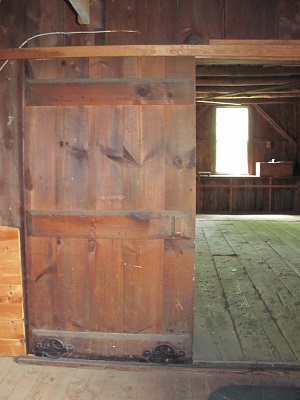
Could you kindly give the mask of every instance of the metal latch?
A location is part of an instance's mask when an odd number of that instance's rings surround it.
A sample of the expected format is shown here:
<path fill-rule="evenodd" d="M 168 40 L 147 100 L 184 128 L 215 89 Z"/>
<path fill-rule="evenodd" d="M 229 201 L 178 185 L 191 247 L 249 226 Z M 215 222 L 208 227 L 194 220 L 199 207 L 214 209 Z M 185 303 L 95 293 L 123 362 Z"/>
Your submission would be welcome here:
<path fill-rule="evenodd" d="M 185 352 L 180 350 L 175 350 L 172 346 L 165 344 L 163 344 L 158 346 L 153 350 L 148 349 L 144 351 L 143 355 L 146 359 L 147 361 L 161 364 L 182 363 L 186 360 L 181 358 L 185 356 Z"/>
<path fill-rule="evenodd" d="M 43 341 L 44 342 L 38 343 L 34 346 L 34 354 L 37 356 L 45 356 L 49 358 L 58 358 L 66 354 L 71 354 L 74 350 L 74 349 L 73 345 L 64 345 L 64 344 L 60 339 L 56 338 L 48 338 Z"/>

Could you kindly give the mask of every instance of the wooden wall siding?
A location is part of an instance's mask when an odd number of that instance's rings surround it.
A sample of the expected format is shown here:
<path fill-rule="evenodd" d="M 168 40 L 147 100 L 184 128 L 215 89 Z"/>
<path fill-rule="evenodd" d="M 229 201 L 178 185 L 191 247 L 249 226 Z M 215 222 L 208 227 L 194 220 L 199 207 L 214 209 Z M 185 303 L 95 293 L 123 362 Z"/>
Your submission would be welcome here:
<path fill-rule="evenodd" d="M 21 81 L 22 75 L 22 63 L 11 61 L 0 71 L 0 96 L 1 100 L 0 115 L 0 191 L 1 195 L 0 214 L 0 225 L 20 227 L 23 219 L 22 210 L 22 183 L 21 179 L 22 175 L 21 159 L 22 153 L 22 139 L 21 135 L 22 131 L 21 113 L 22 97 Z M 23 39 L 24 23 L 24 4 L 20 4 L 19 0 L 2 1 L 0 11 L 0 47 L 17 47 Z"/>
<path fill-rule="evenodd" d="M 279 8 L 278 32 L 278 39 L 300 39 L 300 25 L 299 21 L 300 15 L 300 10 L 299 1 L 293 1 L 279 0 L 278 4 Z"/>
<path fill-rule="evenodd" d="M 146 44 L 163 44 L 167 43 L 172 44 L 178 44 L 178 0 L 167 0 L 163 1 L 157 0 L 147 0 L 146 3 L 146 7 L 145 11 L 146 19 L 145 32 Z"/>
<path fill-rule="evenodd" d="M 291 213 L 299 211 L 299 197 L 300 189 L 298 177 L 284 178 L 269 178 L 249 177 L 245 178 L 237 177 L 226 177 L 220 178 L 216 176 L 208 177 L 197 177 L 197 213 Z"/>
<path fill-rule="evenodd" d="M 0 356 L 16 356 L 25 354 L 25 337 L 23 315 L 23 297 L 22 280 L 19 231 L 17 228 L 0 227 Z"/>
<path fill-rule="evenodd" d="M 120 0 L 108 0 L 105 4 L 105 30 L 133 30 L 138 32 L 136 33 L 107 33 L 105 39 L 105 44 L 109 45 L 122 44 L 145 44 L 146 40 L 145 35 L 145 18 L 146 4 L 145 0 L 132 0 L 128 1 Z"/>
<path fill-rule="evenodd" d="M 300 163 L 298 149 L 290 143 L 277 132 L 275 128 L 250 106 L 250 126 L 253 143 L 252 146 L 253 149 L 252 162 L 253 173 L 255 174 L 255 163 L 259 161 L 268 161 L 274 158 L 279 161 L 295 161 L 295 173 L 299 174 Z M 214 174 L 214 162 L 215 158 L 214 139 L 215 132 L 214 131 L 214 106 L 201 105 L 197 104 L 197 119 L 196 127 L 197 137 L 197 171 L 209 171 Z M 299 116 L 299 106 L 296 102 L 289 104 L 273 104 L 263 105 L 262 108 L 296 141 L 298 136 Z M 271 142 L 271 147 L 267 147 L 267 142 Z"/>
<path fill-rule="evenodd" d="M 244 0 L 242 3 L 238 0 L 225 0 L 225 25 L 224 30 L 226 39 L 277 39 L 278 4 L 277 0 Z"/>
<path fill-rule="evenodd" d="M 160 5 L 158 1 L 152 2 L 148 0 L 134 1 L 110 0 L 106 2 L 105 25 L 106 29 L 129 29 L 138 30 L 136 34 L 129 33 L 107 34 L 105 44 L 162 44 L 185 43 L 194 44 L 207 43 L 211 39 L 300 39 L 300 26 L 298 17 L 299 11 L 298 0 L 291 0 L 287 3 L 283 0 L 249 0 L 241 2 L 237 0 L 215 0 L 211 1 L 199 0 L 169 0 Z"/>
<path fill-rule="evenodd" d="M 209 39 L 218 39 L 223 38 L 224 32 L 224 0 L 212 0 L 208 1 L 202 0 L 191 0 L 187 1 L 183 0 L 179 0 L 179 28 L 178 26 L 179 43 L 194 44 L 208 43 Z"/>
<path fill-rule="evenodd" d="M 45 0 L 12 0 L 2 0 L 0 7 L 1 28 L 0 33 L 0 47 L 16 47 L 26 38 L 40 33 L 69 30 L 134 29 L 140 33 L 114 33 L 102 35 L 77 35 L 72 37 L 52 36 L 42 38 L 29 42 L 27 46 L 42 46 L 93 44 L 139 44 L 204 43 L 213 38 L 243 38 L 298 39 L 300 35 L 300 26 L 297 17 L 299 10 L 299 0 L 248 1 L 242 3 L 234 0 L 195 1 L 169 0 L 160 5 L 158 1 L 130 1 L 112 0 L 104 2 L 100 0 L 90 0 L 91 24 L 82 26 L 77 24 L 75 14 L 67 2 L 60 0 L 49 1 Z M 20 106 L 20 87 L 19 82 L 21 63 L 10 62 L 0 74 L 0 89 L 1 97 L 6 99 L 1 108 L 1 134 L 3 138 L 0 145 L 1 165 L 2 163 L 1 187 L 5 188 L 2 199 L 0 223 L 11 226 L 21 226 L 23 219 L 21 212 L 22 207 L 20 185 L 20 161 L 22 151 L 20 145 L 21 121 Z M 88 77 L 88 67 L 85 59 L 64 60 L 47 62 L 48 68 L 44 63 L 40 73 L 38 69 L 41 64 L 38 60 L 26 65 L 27 75 L 32 78 L 52 77 L 51 72 L 59 69 L 59 77 L 71 78 Z M 204 164 L 196 170 L 211 170 L 211 146 L 203 142 L 201 146 L 204 154 Z M 271 158 L 268 151 L 258 139 L 255 144 L 258 158 Z M 275 158 L 281 158 L 281 149 L 276 144 Z M 10 115 L 14 117 L 12 124 L 7 120 Z M 290 151 L 287 147 L 284 154 L 290 157 Z M 29 69 L 34 66 L 34 73 Z M 268 19 L 265 24 L 266 14 Z"/>
<path fill-rule="evenodd" d="M 258 161 L 269 161 L 272 159 L 279 161 L 294 161 L 296 169 L 295 172 L 298 173 L 300 165 L 297 156 L 297 148 L 291 144 L 280 135 L 269 122 L 254 110 L 253 121 L 252 119 L 254 148 L 253 161 L 254 163 Z M 297 139 L 298 115 L 297 110 L 299 105 L 291 103 L 283 105 L 278 104 L 262 106 L 263 110 L 267 112 L 270 117 L 275 121 L 295 140 Z M 267 141 L 271 141 L 271 147 L 267 147 Z"/>
<path fill-rule="evenodd" d="M 39 34 L 51 32 L 60 32 L 64 30 L 64 3 L 57 0 L 49 2 L 45 0 L 26 0 L 26 14 L 24 15 L 25 19 L 25 27 L 22 41 Z M 63 46 L 65 43 L 65 37 L 61 35 L 53 35 L 49 36 L 44 36 L 28 41 L 28 47 L 57 46 Z"/>

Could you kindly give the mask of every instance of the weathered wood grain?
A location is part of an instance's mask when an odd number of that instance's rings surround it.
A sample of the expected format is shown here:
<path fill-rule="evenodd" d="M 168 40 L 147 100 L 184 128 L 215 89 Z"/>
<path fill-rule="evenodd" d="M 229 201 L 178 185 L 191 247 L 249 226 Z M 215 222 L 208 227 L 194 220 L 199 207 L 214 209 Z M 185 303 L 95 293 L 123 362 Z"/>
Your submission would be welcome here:
<path fill-rule="evenodd" d="M 123 178 L 123 129 L 122 125 L 123 113 L 123 105 L 112 106 L 106 105 L 89 107 L 89 148 L 94 150 L 89 152 L 88 206 L 90 210 L 99 210 L 100 214 L 104 210 L 118 213 L 122 208 L 124 199 Z M 123 296 L 124 292 L 123 265 L 123 243 L 121 238 L 111 239 L 100 238 L 89 240 L 88 245 L 89 286 L 90 290 L 89 328 L 90 332 L 124 332 L 124 313 Z M 89 74 L 92 79 L 99 77 L 117 79 L 122 76 L 126 77 L 127 60 L 123 58 L 89 59 Z"/>
<path fill-rule="evenodd" d="M 130 45 L 137 44 L 145 44 L 145 29 L 146 7 L 145 1 L 135 0 L 128 1 L 118 0 L 110 0 L 106 2 L 105 11 L 106 30 L 118 30 L 121 32 L 109 33 L 105 34 L 105 45 L 115 45 L 126 44 Z M 132 30 L 137 32 L 130 33 L 122 32 L 122 30 Z"/>
<path fill-rule="evenodd" d="M 197 45 L 197 44 L 208 43 L 211 38 L 223 38 L 224 32 L 224 3 L 219 0 L 215 0 L 208 2 L 204 1 L 190 0 L 188 4 L 183 0 L 179 0 L 179 15 L 178 19 L 179 23 L 178 29 L 179 43 L 183 43 Z"/>
<path fill-rule="evenodd" d="M 225 2 L 225 22 L 224 31 L 226 39 L 277 39 L 277 8 L 267 0 L 259 1 L 260 0 L 249 1 L 245 1 L 242 8 L 237 0 L 229 0 Z M 239 24 L 236 23 L 237 19 L 239 20 Z M 251 19 L 251 15 L 256 17 Z"/>
<path fill-rule="evenodd" d="M 0 225 L 15 227 L 21 228 L 23 219 L 22 210 L 22 174 L 21 170 L 22 158 L 22 140 L 21 135 L 22 127 L 22 98 L 21 94 L 22 88 L 22 83 L 23 63 L 9 62 L 2 68 L 4 62 L 0 62 L 1 73 L 0 84 L 0 97 L 3 99 L 0 110 L 0 167 L 1 195 L 0 218 Z M 24 39 L 24 25 L 25 3 L 14 0 L 10 1 L 3 1 L 1 5 L 0 16 L 0 23 L 1 27 L 0 38 L 0 47 L 18 47 Z"/>
<path fill-rule="evenodd" d="M 131 211 L 100 212 L 90 211 L 71 212 L 57 211 L 42 211 L 35 210 L 27 212 L 27 231 L 30 236 L 57 237 L 77 237 L 93 239 L 94 238 L 115 239 L 140 239 L 151 238 L 155 239 L 174 238 L 194 238 L 194 223 L 190 212 L 170 211 L 163 211 L 159 212 L 151 211 L 141 211 L 137 212 Z"/>
<path fill-rule="evenodd" d="M 109 105 L 118 105 L 147 104 L 151 105 L 176 104 L 188 104 L 194 101 L 194 88 L 193 79 L 184 80 L 166 79 L 155 80 L 153 79 L 108 79 L 104 80 L 78 80 L 74 82 L 62 81 L 28 81 L 26 91 L 26 101 L 28 105 L 58 106 Z"/>
<path fill-rule="evenodd" d="M 0 355 L 5 356 L 16 356 L 25 354 L 25 334 L 23 316 L 23 297 L 22 276 L 21 263 L 19 230 L 16 228 L 2 227 L 0 229 Z"/>
<path fill-rule="evenodd" d="M 292 40 L 299 39 L 300 35 L 299 26 L 298 28 L 297 19 L 299 15 L 299 3 L 295 0 L 291 0 L 288 4 L 283 0 L 279 0 L 278 5 L 278 39 L 285 39 Z"/>
<path fill-rule="evenodd" d="M 280 61 L 281 65 L 290 65 L 299 63 L 300 53 L 300 49 L 299 42 L 291 44 L 277 44 L 264 42 L 262 46 L 258 40 L 255 45 L 251 44 L 245 45 L 241 43 L 229 45 L 224 44 L 208 45 L 134 45 L 104 46 L 78 46 L 26 48 L 16 48 L 0 49 L 0 60 L 37 59 L 59 59 L 79 57 L 141 57 L 145 56 L 152 57 L 160 56 L 165 57 L 169 57 L 188 56 L 197 58 L 203 63 L 210 63 L 213 61 L 221 65 L 236 64 L 273 64 Z"/>
<path fill-rule="evenodd" d="M 178 43 L 178 0 L 167 0 L 163 2 L 156 0 L 150 2 L 146 2 L 145 25 L 145 44 L 174 44 Z"/>
<path fill-rule="evenodd" d="M 21 320 L 17 320 L 5 321 L 1 320 L 0 323 L 0 337 L 3 342 L 3 344 L 6 339 L 4 338 L 24 340 L 24 326 L 22 318 Z M 21 355 L 25 353 L 23 352 L 22 351 Z"/>
<path fill-rule="evenodd" d="M 24 400 L 31 397 L 50 398 L 60 398 L 64 400 L 85 399 L 91 400 L 98 397 L 105 399 L 115 398 L 132 399 L 134 395 L 137 398 L 164 400 L 171 395 L 177 400 L 185 400 L 187 396 L 200 400 L 206 400 L 211 392 L 222 386 L 233 385 L 251 385 L 274 386 L 299 388 L 299 372 L 275 371 L 248 371 L 244 369 L 236 370 L 232 369 L 222 370 L 218 368 L 187 368 L 187 366 L 157 366 L 141 363 L 114 363 L 86 361 L 85 363 L 74 360 L 57 361 L 41 358 L 38 363 L 35 357 L 27 357 L 27 364 L 16 363 L 13 358 L 3 356 L 0 360 L 0 369 L 1 389 L 9 400 Z M 69 368 L 71 362 L 77 368 Z M 35 364 L 30 366 L 30 361 Z"/>
<path fill-rule="evenodd" d="M 193 352 L 194 350 L 194 360 L 221 360 L 225 358 L 232 360 L 243 360 L 243 354 L 236 331 L 234 328 L 234 321 L 231 316 L 229 308 L 225 305 L 225 296 L 222 284 L 219 278 L 212 254 L 209 247 L 209 229 L 199 221 L 196 220 L 196 256 L 195 279 L 195 302 L 194 339 Z"/>
<path fill-rule="evenodd" d="M 89 332 L 77 330 L 76 332 L 60 330 L 50 330 L 34 329 L 32 332 L 34 343 L 41 342 L 50 336 L 58 338 L 64 342 L 74 346 L 74 358 L 91 359 L 99 359 L 107 357 L 113 357 L 117 354 L 122 358 L 129 360 L 143 361 L 142 353 L 149 348 L 151 349 L 156 347 L 157 343 L 170 343 L 170 345 L 180 349 L 183 349 L 190 345 L 190 339 L 189 334 L 177 334 L 167 333 L 163 334 L 142 332 L 127 333 L 127 332 L 120 333 L 114 332 Z M 134 326 L 133 321 L 130 321 L 132 326 Z"/>
<path fill-rule="evenodd" d="M 136 341 L 137 351 L 126 339 L 120 347 L 110 341 L 103 355 L 121 357 L 125 354 L 142 354 L 154 333 L 157 340 L 168 340 L 169 335 L 186 335 L 180 348 L 185 350 L 187 359 L 191 360 L 193 293 L 191 289 L 193 280 L 194 194 L 194 83 L 194 58 L 168 61 L 163 58 L 96 58 L 90 60 L 89 73 L 92 85 L 86 85 L 90 93 L 102 77 L 111 82 L 153 82 L 156 91 L 161 82 L 176 82 L 191 93 L 186 107 L 179 102 L 147 104 L 127 103 L 123 98 L 113 105 L 108 97 L 103 96 L 103 102 L 87 107 L 85 98 L 80 106 L 46 106 L 38 107 L 26 106 L 27 116 L 31 120 L 26 124 L 25 152 L 26 179 L 27 239 L 27 278 L 30 332 L 39 329 L 58 332 L 65 331 L 71 336 L 83 331 L 82 341 L 85 347 L 79 351 L 80 357 L 100 357 L 102 336 L 96 335 L 91 343 L 88 338 L 96 332 L 124 336 L 128 333 L 142 336 Z M 177 181 L 185 198 L 173 199 L 171 193 L 165 193 L 169 177 Z M 171 176 L 166 176 L 166 153 L 175 159 Z M 49 120 L 50 141 L 46 141 L 46 132 L 38 133 L 44 118 Z M 186 111 L 190 117 L 188 136 L 181 136 Z M 43 152 L 41 146 L 47 142 L 47 154 L 39 169 L 38 160 Z M 164 244 L 166 237 L 174 251 L 166 251 Z M 178 167 L 176 159 L 180 156 L 184 167 Z M 30 350 L 34 347 L 34 338 L 30 334 Z M 46 196 L 49 209 L 41 207 Z M 183 145 L 177 158 L 177 148 L 183 140 Z M 188 245 L 171 243 L 189 241 Z M 171 131 L 176 129 L 176 134 L 173 141 Z M 183 323 L 179 323 L 180 316 L 185 316 Z M 172 110 L 166 117 L 169 106 Z M 168 136 L 166 141 L 166 123 Z"/>
<path fill-rule="evenodd" d="M 201 256 L 212 260 L 202 265 L 197 263 L 196 298 L 196 327 L 201 326 L 204 332 L 204 342 L 195 346 L 198 356 L 204 359 L 229 359 L 228 353 L 240 348 L 242 355 L 232 354 L 230 359 L 250 359 L 258 361 L 267 360 L 275 362 L 299 362 L 299 341 L 296 334 L 299 324 L 298 312 L 299 286 L 299 268 L 296 264 L 298 249 L 297 244 L 298 224 L 293 222 L 263 221 L 254 220 L 244 221 L 241 217 L 236 220 L 224 220 L 198 221 L 196 236 L 200 241 L 197 245 L 197 249 L 201 251 Z M 228 314 L 231 318 L 234 334 L 226 335 L 226 330 L 222 332 L 221 327 L 226 325 L 226 318 Z M 223 306 L 218 306 L 218 313 L 208 307 L 212 301 L 211 297 L 217 297 L 220 302 L 222 298 Z M 206 338 L 205 332 L 211 329 L 214 333 L 214 346 L 210 338 Z M 222 286 L 221 292 L 206 292 L 211 285 L 215 287 Z M 215 276 L 217 283 L 207 282 L 205 276 Z M 238 338 L 238 348 L 234 347 L 234 336 Z M 197 299 L 199 295 L 204 303 L 200 305 Z M 233 340 L 231 346 L 227 339 Z M 205 306 L 207 314 L 202 311 Z"/>

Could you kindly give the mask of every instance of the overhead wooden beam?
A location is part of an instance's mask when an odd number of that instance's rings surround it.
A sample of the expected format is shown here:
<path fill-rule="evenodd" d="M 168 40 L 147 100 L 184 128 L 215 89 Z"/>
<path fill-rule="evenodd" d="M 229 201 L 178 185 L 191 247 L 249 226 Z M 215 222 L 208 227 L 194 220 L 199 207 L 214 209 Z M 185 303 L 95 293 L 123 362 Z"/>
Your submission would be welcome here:
<path fill-rule="evenodd" d="M 288 76 L 266 77 L 250 77 L 252 76 L 244 77 L 213 77 L 208 76 L 204 77 L 196 77 L 196 84 L 199 86 L 209 86 L 222 87 L 227 86 L 231 87 L 248 86 L 271 86 L 278 85 L 276 86 L 284 85 L 288 85 L 297 87 L 300 86 L 300 76 L 293 77 L 295 76 L 286 77 Z"/>
<path fill-rule="evenodd" d="M 229 77 L 233 78 L 240 77 L 276 77 L 295 76 L 300 75 L 300 67 L 288 66 L 283 67 L 281 66 L 253 66 L 225 65 L 197 65 L 196 70 L 196 76 L 200 78 L 210 77 L 211 78 L 215 77 L 222 78 Z"/>
<path fill-rule="evenodd" d="M 278 62 L 282 65 L 300 64 L 300 40 L 293 44 L 281 45 L 261 45 L 258 40 L 256 45 L 161 45 L 131 45 L 109 46 L 77 46 L 67 47 L 21 48 L 0 49 L 0 59 L 4 60 L 17 59 L 52 59 L 63 58 L 86 57 L 100 57 L 147 56 L 170 56 L 174 57 L 183 56 L 192 56 L 198 59 L 197 62 L 207 63 L 228 64 L 273 64 Z"/>
<path fill-rule="evenodd" d="M 295 147 L 297 147 L 297 143 L 281 126 L 265 111 L 258 105 L 253 105 L 253 106 L 259 114 L 263 116 L 275 129 L 280 135 L 286 139 L 289 143 Z"/>
<path fill-rule="evenodd" d="M 89 4 L 89 0 L 69 0 L 69 1 L 77 13 L 80 18 L 78 20 L 79 23 L 84 24 L 90 24 L 90 19 Z"/>
<path fill-rule="evenodd" d="M 298 98 L 279 98 L 281 99 L 275 98 L 255 98 L 227 99 L 219 99 L 215 101 L 213 100 L 205 100 L 200 97 L 198 99 L 196 96 L 196 104 L 206 104 L 211 106 L 214 105 L 240 105 L 247 104 L 251 105 L 256 104 L 281 104 L 286 103 L 288 104 L 298 102 Z"/>
<path fill-rule="evenodd" d="M 229 96 L 228 93 L 221 94 L 218 92 L 214 92 L 202 90 L 196 90 L 196 98 L 203 100 L 230 100 L 253 99 L 272 99 L 276 100 L 283 99 L 300 99 L 300 91 L 279 93 L 277 92 L 259 92 L 237 93 L 233 94 Z"/>

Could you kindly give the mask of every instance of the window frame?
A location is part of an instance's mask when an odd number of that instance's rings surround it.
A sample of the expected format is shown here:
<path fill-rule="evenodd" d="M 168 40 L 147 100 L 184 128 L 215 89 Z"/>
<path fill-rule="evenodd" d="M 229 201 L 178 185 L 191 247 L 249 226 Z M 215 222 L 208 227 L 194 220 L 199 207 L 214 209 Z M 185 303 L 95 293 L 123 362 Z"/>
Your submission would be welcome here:
<path fill-rule="evenodd" d="M 221 175 L 232 176 L 244 176 L 253 175 L 254 168 L 253 163 L 253 151 L 254 153 L 253 144 L 253 135 L 252 130 L 253 123 L 252 116 L 253 114 L 251 106 L 246 104 L 242 104 L 238 106 L 233 104 L 224 105 L 215 105 L 213 108 L 213 124 L 214 128 L 213 133 L 213 142 L 214 144 L 213 149 L 213 153 L 214 167 L 213 174 L 223 176 Z M 248 109 L 248 144 L 247 148 L 248 166 L 248 174 L 243 174 L 245 175 L 218 173 L 216 172 L 217 150 L 217 126 L 216 128 L 217 122 L 217 108 L 240 108 L 242 107 Z"/>

